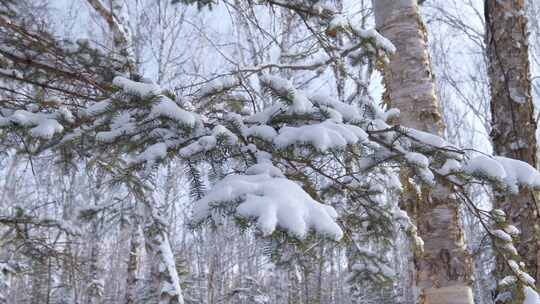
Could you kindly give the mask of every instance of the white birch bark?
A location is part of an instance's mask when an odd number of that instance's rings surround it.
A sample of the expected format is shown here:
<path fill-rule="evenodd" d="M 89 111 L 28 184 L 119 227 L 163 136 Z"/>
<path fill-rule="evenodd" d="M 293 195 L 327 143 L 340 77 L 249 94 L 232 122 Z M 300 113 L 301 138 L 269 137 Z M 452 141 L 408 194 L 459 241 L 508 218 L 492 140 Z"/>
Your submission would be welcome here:
<path fill-rule="evenodd" d="M 153 275 L 152 280 L 152 286 L 157 292 L 157 301 L 154 303 L 163 304 L 184 304 L 184 300 L 179 278 L 176 268 L 176 264 L 171 247 L 168 236 L 165 219 L 160 216 L 153 202 L 144 201 L 145 215 L 144 213 L 145 222 L 144 233 L 147 252 L 152 256 L 151 260 L 154 261 L 151 266 Z"/>
<path fill-rule="evenodd" d="M 90 225 L 89 240 L 90 251 L 89 260 L 89 276 L 86 288 L 86 304 L 99 304 L 103 295 L 104 286 L 100 270 L 100 256 L 101 252 L 100 248 L 101 244 L 100 231 L 100 223 L 101 219 L 95 216 L 91 221 Z M 97 207 L 102 201 L 102 194 L 103 172 L 98 170 L 92 180 L 92 193 L 94 204 Z"/>
<path fill-rule="evenodd" d="M 86 292 L 87 293 L 86 304 L 100 304 L 103 294 L 103 281 L 101 278 L 101 274 L 99 265 L 100 249 L 101 244 L 100 239 L 98 233 L 98 220 L 93 218 L 90 240 L 90 262 L 89 269 L 90 275 L 88 284 Z"/>
<path fill-rule="evenodd" d="M 416 286 L 418 290 L 418 302 L 425 304 L 473 304 L 471 285 L 472 264 L 463 239 L 463 230 L 459 216 L 458 203 L 452 194 L 451 187 L 439 180 L 435 189 L 422 188 L 421 193 L 416 193 L 415 188 L 409 184 L 409 180 L 406 175 L 402 180 L 404 184 L 404 193 L 401 203 L 403 208 L 408 210 L 418 227 L 419 234 L 425 242 L 424 251 L 415 253 L 414 257 Z M 438 135 L 443 135 L 444 125 L 435 92 L 435 88 L 427 46 L 427 38 L 426 31 L 419 15 L 416 0 L 373 0 L 377 29 L 396 46 L 397 51 L 384 71 L 384 79 L 386 87 L 385 97 L 390 104 L 401 111 L 400 124 Z"/>
<path fill-rule="evenodd" d="M 137 295 L 138 275 L 140 258 L 141 240 L 140 227 L 137 219 L 135 218 L 131 224 L 130 238 L 129 253 L 127 264 L 126 286 L 124 302 L 126 304 L 137 304 Z"/>

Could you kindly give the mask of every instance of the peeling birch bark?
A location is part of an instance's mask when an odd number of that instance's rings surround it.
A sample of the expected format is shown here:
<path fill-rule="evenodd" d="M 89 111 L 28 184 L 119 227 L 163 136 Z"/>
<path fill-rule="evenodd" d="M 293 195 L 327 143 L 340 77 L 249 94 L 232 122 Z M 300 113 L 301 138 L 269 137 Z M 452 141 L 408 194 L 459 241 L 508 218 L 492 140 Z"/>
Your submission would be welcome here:
<path fill-rule="evenodd" d="M 537 168 L 537 157 L 536 122 L 534 118 L 534 108 L 531 95 L 531 83 L 529 75 L 527 20 L 524 9 L 524 0 L 499 1 L 491 0 L 485 0 L 486 33 L 486 46 L 491 95 L 491 106 L 492 128 L 490 135 L 496 155 L 522 160 Z M 520 229 L 521 233 L 517 248 L 518 252 L 526 264 L 528 273 L 536 279 L 536 286 L 540 288 L 540 226 L 538 194 L 526 189 L 520 189 L 519 194 L 515 195 L 496 194 L 495 207 L 504 210 L 508 217 L 509 222 Z M 503 260 L 497 260 L 497 273 L 502 274 L 507 266 Z"/>
<path fill-rule="evenodd" d="M 401 180 L 405 182 L 401 205 L 409 213 L 417 225 L 419 234 L 425 243 L 423 252 L 415 252 L 414 258 L 416 286 L 418 290 L 418 302 L 424 304 L 469 304 L 474 303 L 471 286 L 472 263 L 463 238 L 463 228 L 459 216 L 459 204 L 450 185 L 439 179 L 434 189 L 422 188 L 419 194 L 406 175 Z M 444 125 L 435 91 L 435 87 L 427 45 L 427 33 L 419 15 L 416 0 L 373 0 L 377 29 L 396 46 L 398 52 L 390 58 L 390 63 L 383 72 L 386 89 L 385 98 L 393 107 L 401 111 L 399 124 L 442 136 L 444 131 Z"/>

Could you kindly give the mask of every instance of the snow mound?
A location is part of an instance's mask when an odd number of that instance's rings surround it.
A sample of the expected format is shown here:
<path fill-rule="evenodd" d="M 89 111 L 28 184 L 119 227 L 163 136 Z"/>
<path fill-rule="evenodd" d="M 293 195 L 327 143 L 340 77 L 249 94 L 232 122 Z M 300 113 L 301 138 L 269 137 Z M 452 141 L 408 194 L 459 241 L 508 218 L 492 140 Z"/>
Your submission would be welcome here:
<path fill-rule="evenodd" d="M 161 93 L 160 87 L 154 84 L 150 83 L 137 82 L 121 76 L 116 76 L 113 80 L 113 85 L 122 89 L 125 93 L 143 98 L 155 96 Z"/>
<path fill-rule="evenodd" d="M 343 148 L 348 145 L 366 141 L 368 137 L 367 133 L 362 129 L 354 125 L 340 124 L 328 120 L 321 123 L 296 127 L 284 127 L 279 130 L 279 134 L 274 140 L 274 144 L 279 148 L 285 148 L 292 145 L 299 144 L 311 144 L 318 150 L 323 152 L 329 149 L 336 148 Z"/>
<path fill-rule="evenodd" d="M 532 288 L 530 287 L 526 287 L 524 288 L 524 292 L 525 298 L 523 304 L 540 304 L 540 297 L 536 291 Z"/>
<path fill-rule="evenodd" d="M 281 96 L 286 96 L 292 102 L 287 109 L 293 114 L 301 114 L 312 113 L 314 110 L 312 102 L 301 92 L 297 90 L 289 80 L 279 77 L 267 74 L 260 77 L 262 84 L 271 89 Z"/>
<path fill-rule="evenodd" d="M 17 110 L 10 118 L 11 121 L 20 125 L 27 127 L 34 127 L 30 129 L 30 134 L 34 137 L 45 139 L 50 139 L 57 133 L 63 132 L 64 128 L 59 124 L 57 120 L 51 118 L 51 116 L 44 113 L 35 113 L 29 112 L 25 110 Z"/>
<path fill-rule="evenodd" d="M 237 141 L 236 135 L 223 126 L 219 125 L 214 127 L 211 135 L 203 136 L 194 142 L 187 146 L 179 150 L 179 154 L 181 157 L 188 158 L 194 156 L 195 154 L 207 152 L 212 150 L 216 148 L 218 143 L 218 136 L 225 136 L 229 145 L 234 145 Z"/>
<path fill-rule="evenodd" d="M 243 130 L 242 131 L 242 135 L 247 138 L 248 137 L 257 137 L 267 141 L 271 141 L 277 136 L 277 132 L 271 127 L 267 125 L 253 125 L 255 126 L 248 127 Z"/>
<path fill-rule="evenodd" d="M 196 118 L 194 114 L 183 109 L 178 106 L 175 102 L 168 98 L 164 96 L 159 96 L 158 102 L 153 105 L 151 111 L 150 116 L 151 118 L 160 117 L 166 117 L 175 121 L 180 124 L 185 125 L 189 127 L 193 127 L 196 123 Z"/>
<path fill-rule="evenodd" d="M 167 154 L 167 145 L 164 143 L 158 143 L 151 145 L 145 149 L 142 153 L 135 158 L 135 163 L 139 163 L 146 162 L 150 164 L 154 164 L 166 158 Z"/>
<path fill-rule="evenodd" d="M 540 173 L 533 167 L 527 163 L 522 161 L 498 156 L 494 157 L 502 166 L 507 174 L 504 177 L 504 181 L 508 186 L 510 191 L 517 194 L 519 185 L 527 187 L 533 189 L 540 189 Z"/>
<path fill-rule="evenodd" d="M 100 101 L 92 104 L 82 111 L 82 114 L 88 117 L 91 117 L 99 115 L 105 113 L 107 110 L 111 105 L 111 100 L 107 99 Z"/>
<path fill-rule="evenodd" d="M 406 134 L 420 143 L 420 144 L 436 148 L 452 148 L 452 146 L 442 138 L 436 135 L 429 133 L 410 128 L 404 128 Z"/>
<path fill-rule="evenodd" d="M 344 121 L 349 122 L 353 122 L 351 123 L 362 121 L 363 117 L 360 113 L 360 109 L 358 106 L 352 105 L 342 102 L 335 100 L 331 97 L 320 94 L 315 94 L 309 97 L 312 102 L 319 107 L 324 106 L 329 107 L 340 113 Z"/>
<path fill-rule="evenodd" d="M 377 47 L 381 48 L 385 51 L 390 54 L 394 54 L 396 51 L 396 47 L 386 38 L 379 33 L 374 29 L 366 29 L 364 30 L 358 30 L 358 33 L 362 38 L 367 39 L 373 39 L 374 42 Z"/>
<path fill-rule="evenodd" d="M 344 234 L 336 222 L 337 214 L 334 208 L 320 203 L 314 200 L 296 183 L 283 177 L 279 169 L 265 162 L 249 168 L 246 175 L 231 175 L 219 182 L 200 200 L 195 203 L 193 216 L 195 222 L 200 222 L 210 217 L 213 208 L 241 202 L 234 211 L 240 217 L 255 220 L 257 226 L 264 236 L 270 235 L 277 229 L 282 230 L 295 237 L 301 239 L 305 238 L 310 229 L 321 235 L 327 236 L 337 241 Z"/>
<path fill-rule="evenodd" d="M 491 157 L 483 155 L 481 155 L 473 158 L 468 161 L 467 162 L 463 169 L 464 172 L 473 176 L 480 176 L 491 180 L 502 181 L 502 180 L 506 174 L 505 170 L 499 162 L 495 159 Z"/>
<path fill-rule="evenodd" d="M 508 190 L 513 193 L 518 193 L 520 185 L 532 189 L 540 189 L 540 172 L 526 162 L 498 156 L 492 157 L 482 155 L 473 158 L 467 162 L 463 169 L 465 173 L 476 176 L 480 176 L 503 183 Z"/>

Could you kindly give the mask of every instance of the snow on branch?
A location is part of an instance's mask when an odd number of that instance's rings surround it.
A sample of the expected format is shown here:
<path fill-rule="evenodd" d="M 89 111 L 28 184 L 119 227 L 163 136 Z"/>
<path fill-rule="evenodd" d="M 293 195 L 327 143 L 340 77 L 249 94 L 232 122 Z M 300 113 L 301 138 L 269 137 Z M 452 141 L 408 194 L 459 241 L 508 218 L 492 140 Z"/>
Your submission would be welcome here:
<path fill-rule="evenodd" d="M 340 124 L 328 120 L 318 124 L 305 125 L 298 127 L 284 127 L 279 130 L 279 135 L 275 136 L 274 143 L 278 148 L 285 148 L 292 145 L 306 143 L 310 144 L 320 151 L 323 152 L 329 149 L 336 148 L 343 148 L 349 145 L 361 143 L 367 140 L 368 136 L 364 130 L 354 125 Z"/>
<path fill-rule="evenodd" d="M 8 226 L 25 225 L 29 225 L 37 227 L 46 228 L 55 228 L 67 234 L 74 235 L 81 234 L 78 228 L 73 226 L 70 222 L 44 217 L 35 217 L 27 215 L 23 215 L 21 216 L 0 216 L 0 224 Z"/>
<path fill-rule="evenodd" d="M 533 167 L 527 163 L 522 161 L 498 156 L 491 157 L 482 155 L 473 158 L 466 162 L 463 171 L 468 174 L 493 181 L 501 186 L 503 189 L 515 194 L 519 192 L 519 188 L 520 186 L 532 189 L 533 190 L 540 190 L 540 173 Z"/>
<path fill-rule="evenodd" d="M 499 209 L 495 209 L 491 211 L 491 216 L 495 227 L 490 231 L 490 235 L 493 241 L 496 255 L 503 259 L 506 265 L 505 269 L 498 271 L 504 271 L 506 276 L 497 283 L 497 288 L 499 291 L 496 301 L 500 301 L 504 302 L 510 299 L 515 299 L 524 304 L 536 304 L 540 303 L 540 298 L 535 289 L 535 279 L 526 272 L 524 263 L 520 262 L 521 258 L 517 250 L 514 245 L 514 241 L 519 237 L 520 231 L 512 225 L 508 224 L 505 212 Z"/>
<path fill-rule="evenodd" d="M 289 106 L 288 108 L 291 113 L 296 114 L 304 114 L 313 112 L 313 105 L 309 99 L 300 91 L 296 90 L 296 89 L 290 81 L 282 78 L 271 75 L 263 75 L 260 79 L 263 85 L 268 89 L 277 97 L 281 100 L 284 100 Z"/>
<path fill-rule="evenodd" d="M 194 114 L 181 108 L 173 101 L 169 98 L 160 94 L 157 98 L 157 101 L 152 107 L 150 115 L 151 118 L 160 117 L 166 117 L 186 126 L 191 128 L 195 126 L 197 118 Z"/>
<path fill-rule="evenodd" d="M 30 127 L 30 135 L 33 137 L 46 140 L 52 139 L 55 135 L 60 134 L 64 131 L 64 127 L 59 122 L 60 119 L 69 122 L 73 122 L 73 117 L 70 111 L 64 108 L 62 108 L 52 113 L 48 113 L 38 112 L 34 113 L 26 110 L 17 110 L 10 115 L 0 121 L 0 126 L 5 126 L 16 125 L 24 127 Z"/>
<path fill-rule="evenodd" d="M 127 94 L 134 95 L 142 98 L 155 96 L 161 93 L 161 88 L 153 83 L 149 83 L 137 82 L 121 76 L 118 76 L 113 79 L 113 85 L 118 87 Z"/>
<path fill-rule="evenodd" d="M 184 158 L 189 158 L 199 153 L 207 152 L 212 150 L 216 148 L 220 137 L 227 138 L 227 145 L 232 145 L 236 144 L 237 140 L 237 136 L 230 131 L 222 125 L 217 125 L 219 126 L 213 127 L 212 134 L 205 136 L 201 137 L 191 144 L 179 150 L 180 156 Z"/>
<path fill-rule="evenodd" d="M 193 218 L 195 223 L 201 222 L 211 217 L 214 209 L 225 209 L 241 218 L 255 221 L 257 227 L 264 236 L 270 235 L 276 230 L 283 230 L 293 237 L 304 239 L 310 230 L 337 241 L 342 237 L 342 230 L 336 222 L 337 214 L 333 207 L 319 203 L 311 198 L 298 184 L 284 177 L 279 169 L 268 163 L 262 163 L 249 168 L 245 175 L 229 175 L 215 185 L 203 198 L 195 203 L 194 214 Z"/>
<path fill-rule="evenodd" d="M 92 104 L 83 111 L 83 115 L 88 118 L 93 119 L 91 129 L 99 130 L 95 135 L 97 141 L 105 144 L 124 143 L 128 146 L 132 155 L 130 164 L 146 164 L 148 168 L 161 161 L 166 160 L 169 150 L 174 150 L 186 145 L 195 138 L 200 139 L 191 145 L 192 150 L 197 143 L 202 147 L 201 142 L 205 140 L 200 138 L 206 131 L 200 115 L 184 109 L 156 84 L 136 81 L 120 76 L 116 76 L 112 82 L 119 90 L 109 98 Z M 206 150 L 215 149 L 217 133 L 208 138 Z M 198 152 L 204 150 L 199 147 Z"/>
<path fill-rule="evenodd" d="M 204 98 L 222 93 L 232 89 L 240 85 L 240 83 L 238 79 L 231 77 L 222 77 L 213 80 L 202 86 L 199 92 L 198 91 L 199 98 Z"/>
<path fill-rule="evenodd" d="M 33 113 L 23 110 L 17 110 L 10 118 L 12 122 L 26 127 L 32 127 L 30 130 L 30 134 L 34 137 L 45 139 L 51 139 L 56 133 L 60 133 L 65 129 L 55 119 L 51 119 L 49 115 L 40 113 Z"/>

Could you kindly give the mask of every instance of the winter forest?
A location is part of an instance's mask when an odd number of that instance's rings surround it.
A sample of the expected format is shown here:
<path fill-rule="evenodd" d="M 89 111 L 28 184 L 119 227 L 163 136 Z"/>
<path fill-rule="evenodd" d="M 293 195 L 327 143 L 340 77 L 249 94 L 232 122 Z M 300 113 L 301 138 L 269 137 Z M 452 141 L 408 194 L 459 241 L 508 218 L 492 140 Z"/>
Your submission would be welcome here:
<path fill-rule="evenodd" d="M 515 304 L 540 304 L 540 182 L 537 123 L 540 117 L 540 0 L 0 0 L 0 304 Z"/>

